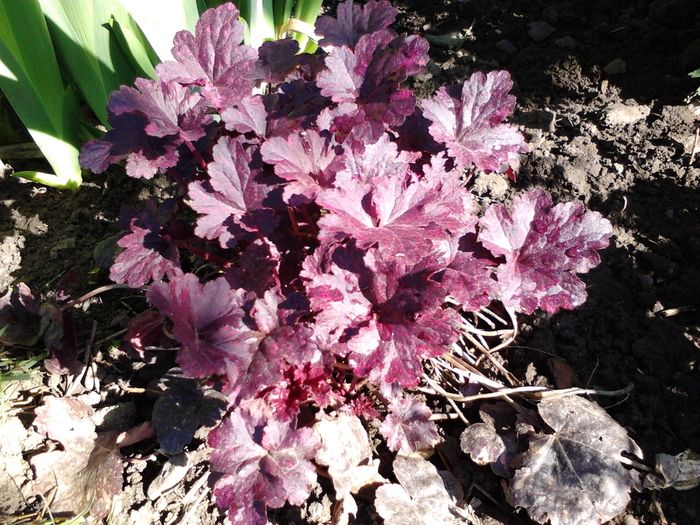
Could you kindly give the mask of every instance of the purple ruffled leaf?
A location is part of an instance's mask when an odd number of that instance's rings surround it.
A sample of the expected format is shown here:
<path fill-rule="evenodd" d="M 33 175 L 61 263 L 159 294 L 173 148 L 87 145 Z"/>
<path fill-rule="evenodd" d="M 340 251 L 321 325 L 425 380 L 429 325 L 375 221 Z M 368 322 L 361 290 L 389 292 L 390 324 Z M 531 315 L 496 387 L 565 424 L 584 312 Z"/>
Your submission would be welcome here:
<path fill-rule="evenodd" d="M 421 71 L 428 61 L 428 42 L 418 36 L 396 37 L 386 29 L 361 37 L 354 51 L 346 47 L 333 49 L 326 59 L 327 69 L 319 73 L 317 81 L 323 95 L 332 99 L 338 106 L 331 129 L 341 131 L 343 136 L 348 135 L 356 126 L 362 129 L 360 138 L 366 135 L 370 142 L 376 141 L 387 127 L 399 126 L 415 110 L 415 98 L 410 90 L 398 88 L 402 82 Z"/>
<path fill-rule="evenodd" d="M 317 199 L 318 204 L 330 212 L 319 220 L 320 240 L 342 240 L 348 238 L 355 239 L 359 248 L 366 248 L 376 243 L 387 250 L 393 251 L 396 257 L 415 262 L 430 253 L 441 259 L 448 256 L 443 252 L 451 241 L 473 230 L 476 220 L 473 214 L 473 204 L 470 196 L 461 186 L 455 173 L 449 174 L 441 179 L 433 177 L 422 180 L 408 170 L 408 166 L 397 161 L 398 169 L 372 176 L 365 177 L 345 170 L 336 176 L 335 189 L 324 191 Z"/>
<path fill-rule="evenodd" d="M 285 82 L 292 73 L 299 65 L 301 55 L 298 55 L 299 51 L 299 43 L 295 40 L 291 38 L 265 42 L 258 49 L 259 58 L 256 63 L 253 75 L 256 80 L 274 84 Z"/>
<path fill-rule="evenodd" d="M 103 138 L 90 141 L 82 148 L 79 159 L 82 166 L 96 173 L 102 173 L 108 166 L 126 159 L 126 172 L 130 177 L 150 179 L 158 172 L 163 173 L 177 164 L 180 157 L 179 147 L 186 142 L 196 141 L 205 135 L 205 128 L 211 121 L 211 116 L 206 114 L 204 101 L 201 96 L 177 84 L 141 79 L 136 79 L 134 88 L 123 86 L 109 97 L 108 118 L 112 128 Z"/>
<path fill-rule="evenodd" d="M 158 172 L 164 173 L 167 169 L 174 167 L 179 161 L 178 142 L 169 137 L 159 139 L 147 136 L 145 129 L 148 121 L 144 116 L 135 114 L 125 114 L 117 117 L 111 114 L 108 119 L 113 128 L 101 139 L 90 140 L 82 148 L 79 157 L 80 165 L 94 173 L 103 173 L 110 165 L 118 163 L 126 158 L 126 174 L 134 178 L 152 179 Z"/>
<path fill-rule="evenodd" d="M 392 450 L 407 455 L 431 448 L 441 440 L 434 422 L 430 420 L 432 413 L 427 406 L 410 395 L 402 397 L 397 397 L 392 400 L 389 407 L 390 411 L 379 427 L 379 432 L 386 438 L 388 447 Z"/>
<path fill-rule="evenodd" d="M 424 116 L 431 121 L 430 132 L 437 141 L 445 144 L 449 153 L 461 167 L 467 167 L 473 164 L 480 170 L 499 171 L 504 165 L 516 165 L 519 153 L 523 152 L 525 144 L 522 134 L 513 126 L 501 123 L 512 113 L 515 106 L 515 97 L 509 94 L 513 84 L 508 71 L 497 71 L 486 74 L 475 72 L 460 88 L 446 89 L 441 87 L 434 97 L 422 102 Z"/>
<path fill-rule="evenodd" d="M 582 304 L 586 298 L 585 284 L 577 277 L 576 273 L 584 273 L 599 264 L 601 256 L 596 252 L 608 246 L 612 230 L 610 222 L 602 217 L 600 213 L 586 210 L 580 202 L 563 203 L 553 206 L 551 196 L 543 190 L 533 190 L 515 198 L 511 210 L 497 203 L 487 209 L 480 222 L 479 241 L 496 256 L 505 256 L 505 263 L 497 267 L 498 290 L 502 301 L 510 308 L 528 314 L 539 308 L 552 313 L 562 308 L 572 309 Z"/>
<path fill-rule="evenodd" d="M 124 86 L 111 94 L 108 105 L 110 113 L 116 116 L 133 113 L 145 116 L 148 122 L 144 129 L 149 136 L 160 138 L 173 135 L 178 135 L 184 140 L 195 141 L 204 135 L 203 125 L 205 121 L 205 103 L 199 94 L 177 84 L 160 81 L 153 81 L 139 78 L 135 80 L 135 88 Z"/>
<path fill-rule="evenodd" d="M 195 234 L 205 239 L 218 239 L 223 248 L 235 245 L 237 240 L 245 231 L 268 230 L 274 227 L 276 219 L 271 210 L 266 210 L 263 203 L 271 189 L 269 185 L 257 183 L 255 179 L 259 172 L 250 153 L 240 141 L 223 136 L 213 148 L 213 162 L 208 165 L 209 178 L 207 182 L 192 182 L 189 187 L 190 207 L 200 214 L 195 230 Z"/>
<path fill-rule="evenodd" d="M 269 408 L 261 401 L 255 401 L 235 409 L 210 435 L 209 441 L 212 451 L 210 460 L 213 470 L 224 475 L 215 483 L 214 492 L 219 506 L 228 510 L 228 517 L 233 525 L 249 525 L 253 523 L 265 523 L 266 508 L 279 508 L 287 501 L 293 505 L 300 505 L 308 498 L 316 477 L 316 470 L 311 462 L 320 444 L 311 428 L 296 429 L 293 420 L 283 421 L 273 416 Z"/>
<path fill-rule="evenodd" d="M 242 308 L 244 301 L 244 290 L 233 290 L 223 277 L 202 285 L 194 274 L 185 274 L 177 279 L 168 283 L 159 282 L 152 285 L 147 294 L 148 301 L 158 308 L 162 314 L 170 318 L 173 324 L 172 335 L 182 346 L 178 353 L 177 361 L 184 373 L 191 377 L 205 377 L 211 375 L 235 375 L 246 369 L 258 344 L 259 335 L 248 328 L 243 322 L 244 312 Z"/>
<path fill-rule="evenodd" d="M 293 133 L 285 138 L 279 137 L 273 137 L 264 142 L 261 148 L 262 159 L 267 163 L 274 165 L 275 174 L 289 183 L 285 186 L 284 193 L 286 202 L 295 195 L 303 196 L 310 200 L 314 200 L 319 192 L 326 188 L 332 188 L 336 173 L 344 167 L 344 157 L 341 149 L 329 135 L 322 135 L 314 130 L 309 130 L 302 134 Z"/>
<path fill-rule="evenodd" d="M 316 32 L 324 37 L 318 44 L 323 47 L 333 46 L 337 47 L 348 46 L 352 48 L 362 36 L 388 28 L 395 20 L 398 12 L 388 0 L 371 0 L 363 5 L 354 5 L 353 0 L 348 0 L 338 5 L 335 18 L 328 16 L 321 16 L 316 23 Z"/>
<path fill-rule="evenodd" d="M 451 296 L 459 302 L 464 311 L 476 311 L 489 305 L 492 299 L 497 293 L 497 283 L 494 278 L 494 269 L 495 263 L 488 258 L 476 256 L 473 252 L 458 251 L 445 271 L 441 281 Z"/>
<path fill-rule="evenodd" d="M 153 280 L 160 280 L 167 275 L 171 281 L 183 273 L 180 267 L 179 252 L 172 239 L 162 228 L 156 206 L 150 202 L 140 215 L 131 219 L 130 224 L 131 233 L 120 238 L 117 244 L 124 249 L 116 258 L 110 270 L 110 277 L 114 282 L 127 284 L 131 287 L 137 288 Z"/>
<path fill-rule="evenodd" d="M 252 132 L 261 137 L 265 137 L 267 128 L 267 114 L 262 97 L 250 97 L 241 101 L 234 106 L 226 109 L 222 112 L 221 116 L 227 130 L 242 133 L 247 133 Z"/>
<path fill-rule="evenodd" d="M 314 328 L 315 335 L 329 345 L 336 343 L 347 329 L 354 325 L 366 321 L 370 316 L 372 305 L 364 295 L 360 287 L 358 276 L 331 263 L 329 268 L 321 269 L 314 258 L 307 258 L 304 265 L 304 270 L 301 275 L 309 280 L 305 285 L 311 308 L 316 312 Z"/>
<path fill-rule="evenodd" d="M 253 74 L 257 57 L 257 51 L 251 47 L 242 45 L 244 29 L 239 20 L 239 12 L 233 3 L 228 2 L 215 9 L 206 10 L 197 23 L 194 35 L 187 31 L 181 31 L 176 34 L 172 53 L 176 61 L 167 61 L 157 66 L 157 73 L 162 80 L 168 82 L 174 81 L 186 86 L 199 86 L 203 97 L 215 108 L 227 108 L 242 98 L 250 96 L 254 85 Z"/>

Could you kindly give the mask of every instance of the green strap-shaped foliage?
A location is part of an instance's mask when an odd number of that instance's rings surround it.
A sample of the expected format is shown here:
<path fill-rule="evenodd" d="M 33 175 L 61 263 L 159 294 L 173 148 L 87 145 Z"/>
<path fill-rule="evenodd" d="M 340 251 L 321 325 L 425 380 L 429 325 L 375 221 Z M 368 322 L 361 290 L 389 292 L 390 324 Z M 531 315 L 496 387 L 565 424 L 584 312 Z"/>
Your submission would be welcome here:
<path fill-rule="evenodd" d="M 78 105 L 74 92 L 65 89 L 43 13 L 37 0 L 0 0 L 0 87 L 54 170 L 54 174 L 32 171 L 19 172 L 14 175 L 50 186 L 75 190 L 81 185 L 81 171 L 78 161 Z"/>
<path fill-rule="evenodd" d="M 124 20 L 129 16 L 115 0 L 40 0 L 40 4 L 46 17 L 52 41 L 57 52 L 59 61 L 71 82 L 103 125 L 107 125 L 107 106 L 109 95 L 121 85 L 133 82 L 138 73 L 110 30 L 108 24 L 113 17 Z"/>
<path fill-rule="evenodd" d="M 161 61 L 172 60 L 171 50 L 175 33 L 181 30 L 194 31 L 199 15 L 199 2 L 195 0 L 117 0 L 131 15 L 143 32 L 148 41 Z"/>

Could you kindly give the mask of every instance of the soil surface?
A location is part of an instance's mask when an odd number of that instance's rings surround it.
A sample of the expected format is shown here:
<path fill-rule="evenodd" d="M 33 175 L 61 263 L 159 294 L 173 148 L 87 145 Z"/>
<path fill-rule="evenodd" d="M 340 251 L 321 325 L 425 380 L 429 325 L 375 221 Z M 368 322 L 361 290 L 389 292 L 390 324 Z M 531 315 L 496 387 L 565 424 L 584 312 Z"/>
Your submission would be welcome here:
<path fill-rule="evenodd" d="M 529 384 L 584 387 L 614 390 L 634 385 L 627 397 L 597 399 L 640 445 L 650 463 L 656 453 L 676 454 L 688 449 L 700 450 L 700 153 L 695 154 L 700 112 L 684 99 L 698 87 L 686 74 L 700 66 L 700 11 L 692 0 L 556 2 L 547 1 L 401 0 L 399 31 L 438 35 L 470 29 L 472 37 L 450 49 L 432 45 L 429 69 L 415 81 L 419 93 L 426 96 L 442 85 L 461 82 L 476 70 L 509 69 L 515 81 L 518 106 L 513 121 L 522 127 L 530 146 L 513 184 L 497 174 L 480 175 L 473 182 L 483 204 L 509 200 L 517 192 L 538 187 L 548 189 L 560 202 L 578 199 L 612 220 L 615 237 L 600 266 L 585 276 L 589 301 L 577 311 L 521 319 L 521 337 L 505 355 L 506 366 Z M 94 256 L 119 232 L 118 217 L 122 204 L 136 204 L 149 195 L 144 186 L 117 172 L 104 177 L 94 177 L 76 194 L 47 190 L 6 177 L 0 184 L 0 293 L 13 282 L 26 282 L 36 294 L 48 294 L 59 281 L 71 281 L 74 297 L 108 281 Z M 125 292 L 111 292 L 93 301 L 78 317 L 79 338 L 89 339 L 94 320 L 99 328 L 93 339 L 104 343 L 100 351 L 113 358 L 100 379 L 108 394 L 101 400 L 103 406 L 120 406 L 127 416 L 105 424 L 104 430 L 119 430 L 147 419 L 154 399 L 118 388 L 120 372 L 129 376 L 129 389 L 144 389 L 167 368 L 145 372 L 114 351 L 126 313 L 144 308 L 142 299 Z M 173 523 L 187 515 L 182 499 L 197 511 L 188 516 L 190 523 L 217 523 L 222 520 L 211 503 L 192 506 L 196 484 L 207 473 L 200 439 L 191 448 L 190 469 L 175 490 L 151 499 L 145 494 L 166 461 L 154 451 L 139 451 L 126 466 L 124 492 L 118 499 L 113 523 Z M 620 524 L 688 525 L 700 522 L 700 489 L 635 493 L 626 512 L 614 521 Z M 480 491 L 477 513 L 483 523 L 530 523 L 524 512 L 515 512 L 506 504 L 498 479 L 490 471 L 468 464 L 469 475 Z M 273 517 L 278 523 L 329 524 L 331 503 L 323 484 L 304 508 L 284 510 Z M 0 515 L 24 511 L 27 494 L 0 491 Z M 20 443 L 0 447 L 0 455 L 29 453 L 39 442 L 29 429 Z M 370 511 L 361 510 L 356 523 L 375 523 Z M 17 467 L 13 480 L 32 477 L 26 466 Z M 25 432 L 31 422 L 30 408 L 19 416 Z"/>

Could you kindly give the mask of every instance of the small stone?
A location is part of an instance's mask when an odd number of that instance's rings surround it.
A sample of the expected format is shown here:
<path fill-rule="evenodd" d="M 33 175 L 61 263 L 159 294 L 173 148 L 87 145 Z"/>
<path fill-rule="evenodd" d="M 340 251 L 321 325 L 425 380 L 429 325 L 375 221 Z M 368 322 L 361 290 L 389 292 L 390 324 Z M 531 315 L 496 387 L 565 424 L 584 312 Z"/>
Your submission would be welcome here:
<path fill-rule="evenodd" d="M 623 521 L 623 525 L 639 525 L 639 522 L 634 516 L 630 515 L 626 515 Z"/>
<path fill-rule="evenodd" d="M 653 287 L 654 283 L 654 279 L 648 274 L 644 274 L 640 275 L 639 280 L 641 288 L 645 290 L 649 290 Z"/>
<path fill-rule="evenodd" d="M 496 49 L 501 52 L 505 54 L 510 56 L 514 55 L 518 52 L 518 48 L 511 42 L 508 40 L 504 39 L 499 41 L 495 45 Z"/>
<path fill-rule="evenodd" d="M 624 170 L 624 165 L 620 163 L 614 163 L 613 166 L 617 174 L 622 174 Z"/>
<path fill-rule="evenodd" d="M 556 30 L 556 29 L 546 22 L 541 20 L 539 20 L 530 24 L 530 28 L 528 34 L 534 41 L 539 42 L 543 41 Z"/>
<path fill-rule="evenodd" d="M 559 17 L 559 15 L 556 9 L 552 6 L 548 6 L 547 8 L 542 11 L 542 14 L 543 18 L 549 22 L 556 23 Z"/>
<path fill-rule="evenodd" d="M 604 72 L 609 75 L 613 75 L 622 74 L 626 73 L 626 63 L 622 59 L 616 58 L 606 65 L 603 69 Z"/>
<path fill-rule="evenodd" d="M 76 237 L 70 237 L 62 240 L 58 242 L 55 246 L 50 249 L 49 253 L 50 259 L 54 260 L 58 257 L 59 253 L 66 250 L 71 250 L 75 249 L 76 245 Z"/>
<path fill-rule="evenodd" d="M 643 105 L 627 105 L 619 103 L 610 106 L 605 113 L 605 123 L 609 126 L 622 126 L 632 124 L 649 116 L 651 110 L 649 106 Z"/>
<path fill-rule="evenodd" d="M 562 49 L 573 50 L 578 47 L 578 43 L 573 37 L 569 36 L 565 36 L 555 40 L 554 43 L 556 46 Z"/>

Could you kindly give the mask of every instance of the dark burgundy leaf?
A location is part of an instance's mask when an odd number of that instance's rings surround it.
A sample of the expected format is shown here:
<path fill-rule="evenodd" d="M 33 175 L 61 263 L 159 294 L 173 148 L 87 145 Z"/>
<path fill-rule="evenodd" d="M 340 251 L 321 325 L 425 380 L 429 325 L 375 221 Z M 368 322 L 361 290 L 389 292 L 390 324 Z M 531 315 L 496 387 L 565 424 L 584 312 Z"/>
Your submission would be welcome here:
<path fill-rule="evenodd" d="M 259 58 L 255 65 L 253 76 L 257 80 L 274 84 L 281 83 L 287 80 L 289 75 L 298 67 L 300 58 L 299 51 L 299 43 L 291 37 L 279 40 L 264 42 L 258 50 Z"/>
<path fill-rule="evenodd" d="M 236 409 L 210 435 L 208 444 L 212 447 L 211 462 L 214 471 L 223 474 L 214 487 L 218 505 L 228 510 L 228 516 L 233 525 L 248 525 L 258 522 L 265 514 L 266 507 L 279 508 L 287 501 L 294 505 L 299 505 L 306 501 L 316 477 L 315 469 L 311 461 L 320 445 L 311 428 L 296 429 L 294 420 L 283 421 L 274 417 L 263 401 L 254 401 Z"/>
<path fill-rule="evenodd" d="M 258 240 L 246 246 L 240 254 L 238 260 L 238 264 L 232 268 L 226 273 L 226 277 L 233 288 L 242 288 L 253 292 L 261 298 L 267 290 L 279 285 L 279 255 L 269 243 Z"/>
<path fill-rule="evenodd" d="M 200 18 L 197 24 L 194 35 L 187 31 L 181 31 L 176 34 L 172 51 L 175 61 L 167 61 L 157 66 L 157 73 L 162 80 L 168 82 L 174 81 L 187 86 L 198 86 L 203 97 L 215 108 L 223 109 L 250 95 L 254 86 L 253 73 L 257 57 L 257 51 L 250 47 L 242 45 L 244 28 L 239 19 L 239 12 L 233 3 L 227 2 L 217 8 L 206 11 Z"/>
<path fill-rule="evenodd" d="M 39 305 L 35 300 L 30 288 L 24 283 L 19 283 L 10 289 L 0 299 L 0 343 L 8 345 L 20 344 L 27 346 L 31 346 L 37 342 L 41 335 L 41 317 L 39 313 Z"/>
<path fill-rule="evenodd" d="M 398 12 L 388 0 L 370 0 L 363 5 L 354 5 L 353 0 L 346 0 L 338 5 L 335 18 L 328 16 L 319 17 L 316 23 L 316 32 L 324 37 L 319 43 L 322 47 L 333 46 L 338 47 L 345 46 L 354 47 L 361 36 L 386 29 L 395 21 Z"/>
<path fill-rule="evenodd" d="M 225 410 L 226 406 L 225 400 L 214 396 L 205 396 L 196 380 L 183 377 L 177 374 L 167 373 L 163 380 L 166 389 L 158 398 L 153 407 L 152 422 L 156 432 L 156 436 L 161 448 L 166 454 L 173 455 L 180 454 L 186 446 L 190 443 L 196 432 L 202 426 L 213 426 L 219 421 Z"/>
<path fill-rule="evenodd" d="M 110 278 L 117 283 L 124 283 L 135 288 L 143 285 L 153 280 L 160 280 L 167 275 L 169 279 L 174 279 L 183 272 L 180 268 L 179 253 L 177 248 L 169 235 L 163 231 L 156 206 L 150 201 L 146 207 L 138 216 L 131 219 L 130 224 L 131 232 L 120 239 L 117 244 L 124 249 L 117 257 L 110 271 Z"/>
<path fill-rule="evenodd" d="M 126 334 L 124 338 L 125 342 L 132 348 L 142 355 L 150 347 L 154 347 L 163 346 L 168 340 L 164 331 L 165 317 L 156 311 L 152 310 L 148 310 L 139 314 L 129 321 Z"/>
<path fill-rule="evenodd" d="M 178 353 L 177 360 L 184 372 L 191 377 L 205 377 L 211 375 L 225 375 L 236 376 L 245 371 L 258 344 L 259 334 L 249 329 L 243 322 L 244 313 L 242 309 L 244 298 L 244 290 L 232 290 L 224 277 L 202 284 L 194 274 L 184 274 L 177 279 L 168 283 L 157 282 L 152 285 L 147 294 L 148 300 L 173 322 L 172 335 L 182 346 Z"/>
<path fill-rule="evenodd" d="M 316 120 L 321 111 L 330 104 L 330 100 L 322 95 L 315 82 L 308 82 L 301 80 L 295 80 L 288 83 L 281 84 L 275 92 L 263 97 L 264 104 L 268 114 L 268 126 L 267 131 L 269 136 L 285 136 L 290 133 L 309 128 Z"/>

